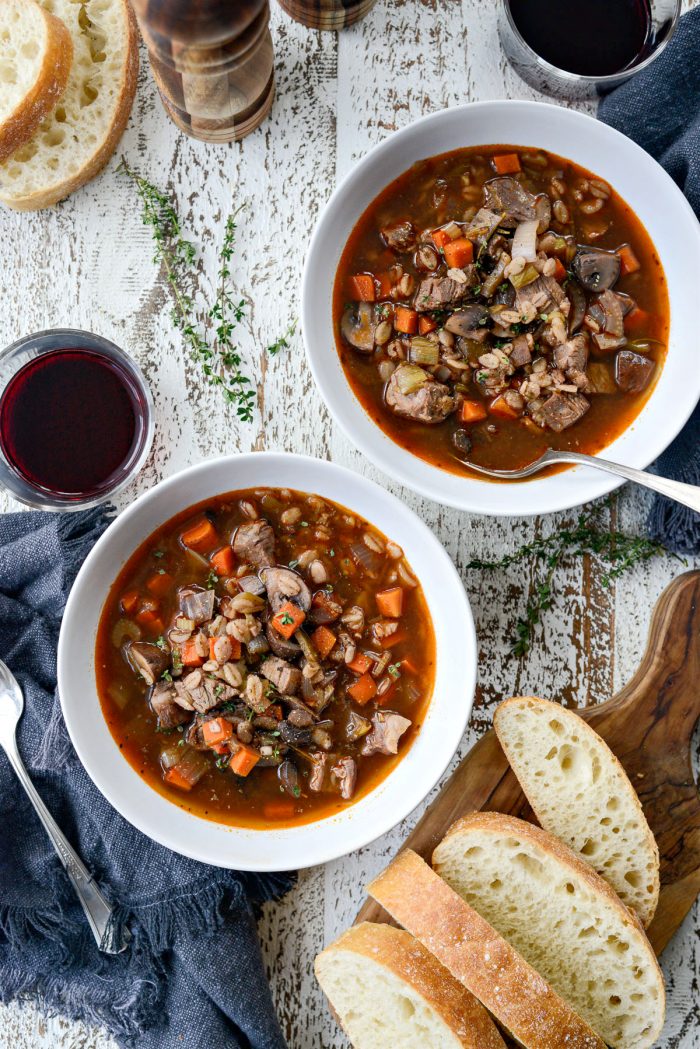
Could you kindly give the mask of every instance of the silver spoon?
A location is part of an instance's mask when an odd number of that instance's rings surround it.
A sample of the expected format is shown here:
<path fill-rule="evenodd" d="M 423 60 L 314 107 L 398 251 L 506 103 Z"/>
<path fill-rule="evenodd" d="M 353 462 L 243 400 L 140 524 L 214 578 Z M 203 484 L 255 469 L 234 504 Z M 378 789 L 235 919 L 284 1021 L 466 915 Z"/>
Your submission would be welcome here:
<path fill-rule="evenodd" d="M 490 469 L 466 460 L 462 460 L 469 469 L 494 479 L 513 480 L 528 477 L 553 464 L 560 463 L 573 463 L 586 465 L 619 476 L 656 492 L 695 511 L 700 513 L 700 487 L 657 476 L 641 470 L 614 463 L 607 460 L 581 453 L 548 449 L 536 460 L 522 469 L 510 470 Z"/>
<path fill-rule="evenodd" d="M 0 659 L 0 743 L 40 819 L 71 882 L 85 913 L 100 951 L 110 954 L 118 954 L 125 950 L 131 937 L 126 929 L 118 936 L 114 918 L 114 910 L 108 903 L 100 891 L 93 877 L 61 832 L 33 785 L 19 754 L 16 739 L 16 728 L 24 709 L 23 695 L 18 683 L 4 662 Z"/>

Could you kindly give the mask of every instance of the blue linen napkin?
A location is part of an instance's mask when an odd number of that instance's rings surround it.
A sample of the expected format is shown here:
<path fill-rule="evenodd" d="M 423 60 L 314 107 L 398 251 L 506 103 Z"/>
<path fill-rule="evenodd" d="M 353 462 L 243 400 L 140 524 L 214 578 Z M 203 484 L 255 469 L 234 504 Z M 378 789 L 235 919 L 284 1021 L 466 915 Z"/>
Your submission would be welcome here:
<path fill-rule="evenodd" d="M 696 8 L 680 19 L 676 33 L 662 54 L 649 67 L 604 98 L 597 109 L 599 118 L 619 130 L 638 143 L 664 167 L 682 190 L 700 219 L 700 8 Z M 700 515 L 661 497 L 656 496 L 647 525 L 651 536 L 679 554 L 700 554 Z M 656 463 L 657 473 L 691 484 L 700 485 L 700 406 L 679 436 Z M 698 346 L 698 364 L 700 368 L 700 346 Z"/>
<path fill-rule="evenodd" d="M 1 751 L 0 762 L 0 1001 L 37 994 L 47 1009 L 107 1027 L 122 1047 L 145 1049 L 225 1049 L 286 1049 L 273 1008 L 256 933 L 255 909 L 261 901 L 283 894 L 293 882 L 291 875 L 249 875 L 213 868 L 177 855 L 149 840 L 124 820 L 99 793 L 77 759 L 65 729 L 56 692 L 56 648 L 60 622 L 69 589 L 86 554 L 109 523 L 103 509 L 71 515 L 26 512 L 0 516 L 0 654 L 22 685 L 26 704 L 19 733 L 19 748 L 37 789 L 57 821 L 131 929 L 134 938 L 128 950 L 120 956 L 100 955 L 73 891 L 36 816 Z"/>

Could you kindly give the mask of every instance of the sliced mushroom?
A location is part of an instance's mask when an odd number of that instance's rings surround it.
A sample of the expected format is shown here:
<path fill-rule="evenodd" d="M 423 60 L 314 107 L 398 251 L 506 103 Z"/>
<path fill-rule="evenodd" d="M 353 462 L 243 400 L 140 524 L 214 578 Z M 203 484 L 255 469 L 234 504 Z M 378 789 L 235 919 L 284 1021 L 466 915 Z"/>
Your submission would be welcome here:
<path fill-rule="evenodd" d="M 300 747 L 307 747 L 311 742 L 311 732 L 309 727 L 299 727 L 293 724 L 288 720 L 282 720 L 278 725 L 279 734 L 282 741 L 293 746 Z"/>
<path fill-rule="evenodd" d="M 371 353 L 374 346 L 374 336 L 376 324 L 375 311 L 371 303 L 363 302 L 356 302 L 346 306 L 341 322 L 341 332 L 345 340 L 357 350 L 363 353 Z"/>
<path fill-rule="evenodd" d="M 148 685 L 153 686 L 170 664 L 168 654 L 162 650 L 154 643 L 137 641 L 132 641 L 127 648 L 127 655 L 130 663 L 134 670 L 141 675 Z"/>
<path fill-rule="evenodd" d="M 477 303 L 468 305 L 452 314 L 444 324 L 446 330 L 457 335 L 466 336 L 473 330 L 490 323 L 490 313 L 486 306 Z"/>
<path fill-rule="evenodd" d="M 266 589 L 269 603 L 274 614 L 284 605 L 288 600 L 300 608 L 305 612 L 311 607 L 311 592 L 302 577 L 292 569 L 280 567 L 268 567 L 261 570 L 260 575 Z"/>
<path fill-rule="evenodd" d="M 395 755 L 398 751 L 399 738 L 407 731 L 411 724 L 410 720 L 396 713 L 387 711 L 379 711 L 372 718 L 372 730 L 366 737 L 361 750 L 363 756 L 379 753 L 387 755 Z"/>
<path fill-rule="evenodd" d="M 294 641 L 290 639 L 286 639 L 276 630 L 269 620 L 265 626 L 266 636 L 270 648 L 275 655 L 283 659 L 293 660 L 300 655 L 301 650 L 298 644 Z"/>
<path fill-rule="evenodd" d="M 620 257 L 614 252 L 588 247 L 580 247 L 572 263 L 572 269 L 579 282 L 586 290 L 594 292 L 601 292 L 611 288 L 620 276 L 621 264 Z"/>
<path fill-rule="evenodd" d="M 295 764 L 290 760 L 284 760 L 277 770 L 277 775 L 281 785 L 287 793 L 296 798 L 300 796 L 299 777 L 298 770 Z"/>

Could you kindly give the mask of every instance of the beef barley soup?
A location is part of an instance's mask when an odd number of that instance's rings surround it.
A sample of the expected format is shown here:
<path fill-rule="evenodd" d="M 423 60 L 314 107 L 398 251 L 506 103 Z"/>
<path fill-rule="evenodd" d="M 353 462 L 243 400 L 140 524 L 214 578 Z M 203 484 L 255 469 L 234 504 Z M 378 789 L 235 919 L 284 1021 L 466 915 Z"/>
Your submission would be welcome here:
<path fill-rule="evenodd" d="M 318 496 L 282 489 L 265 488 L 228 493 L 188 509 L 159 528 L 126 563 L 111 590 L 100 619 L 96 648 L 97 689 L 109 729 L 131 766 L 155 789 L 194 814 L 224 823 L 258 828 L 307 822 L 337 812 L 376 786 L 405 754 L 419 730 L 433 689 L 436 646 L 430 614 L 420 585 L 399 547 L 355 514 Z"/>
<path fill-rule="evenodd" d="M 523 467 L 551 447 L 594 454 L 614 440 L 636 417 L 653 388 L 664 362 L 669 330 L 669 305 L 663 269 L 647 232 L 613 187 L 574 163 L 544 151 L 513 146 L 492 146 L 457 150 L 419 162 L 388 186 L 367 208 L 352 233 L 342 255 L 334 286 L 334 322 L 338 351 L 349 383 L 370 417 L 398 444 L 436 466 L 468 475 L 467 462 L 500 469 Z"/>

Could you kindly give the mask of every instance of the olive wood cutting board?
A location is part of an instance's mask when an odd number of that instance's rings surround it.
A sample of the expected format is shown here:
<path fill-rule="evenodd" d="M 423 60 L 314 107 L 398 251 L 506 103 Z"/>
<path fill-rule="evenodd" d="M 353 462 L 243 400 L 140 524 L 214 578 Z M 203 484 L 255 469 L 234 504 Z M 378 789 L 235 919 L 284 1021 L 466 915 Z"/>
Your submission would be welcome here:
<path fill-rule="evenodd" d="M 661 890 L 658 909 L 647 935 L 659 955 L 683 921 L 700 891 L 700 802 L 691 767 L 691 747 L 694 728 L 700 716 L 700 571 L 691 571 L 674 580 L 661 596 L 652 618 L 647 649 L 635 676 L 617 695 L 604 703 L 579 710 L 580 715 L 604 738 L 623 765 L 637 791 L 661 852 Z M 535 820 L 494 733 L 491 729 L 467 754 L 404 843 L 429 861 L 435 847 L 458 818 L 474 810 L 497 811 Z M 374 900 L 368 899 L 356 921 L 391 921 L 390 917 Z"/>

